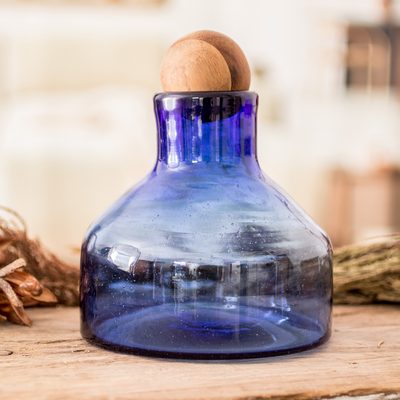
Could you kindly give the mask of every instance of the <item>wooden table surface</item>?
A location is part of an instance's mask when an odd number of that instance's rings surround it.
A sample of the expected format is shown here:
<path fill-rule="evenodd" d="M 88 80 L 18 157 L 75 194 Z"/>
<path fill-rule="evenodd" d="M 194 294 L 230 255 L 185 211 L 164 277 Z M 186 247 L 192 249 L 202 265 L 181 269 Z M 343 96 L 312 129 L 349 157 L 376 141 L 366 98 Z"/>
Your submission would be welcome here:
<path fill-rule="evenodd" d="M 335 306 L 334 311 L 334 332 L 329 342 L 320 348 L 288 356 L 238 361 L 173 361 L 113 353 L 93 346 L 81 339 L 79 331 L 79 310 L 75 308 L 43 308 L 29 309 L 28 313 L 33 322 L 32 329 L 7 323 L 0 323 L 0 399 L 83 399 L 248 399 L 308 399 L 320 397 L 333 398 L 346 394 L 361 396 L 366 399 L 400 399 L 400 306 L 390 305 L 368 306 Z"/>

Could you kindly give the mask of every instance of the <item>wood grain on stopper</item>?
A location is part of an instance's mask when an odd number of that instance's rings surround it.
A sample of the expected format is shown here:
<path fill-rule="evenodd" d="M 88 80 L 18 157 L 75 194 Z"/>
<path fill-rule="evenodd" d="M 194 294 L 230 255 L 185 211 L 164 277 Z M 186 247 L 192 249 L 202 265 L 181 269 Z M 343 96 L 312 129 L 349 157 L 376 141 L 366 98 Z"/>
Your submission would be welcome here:
<path fill-rule="evenodd" d="M 225 35 L 211 31 L 198 31 L 185 36 L 173 44 L 167 52 L 164 58 L 161 70 L 161 82 L 165 92 L 219 91 L 244 91 L 249 89 L 250 83 L 250 69 L 244 54 L 238 45 L 231 39 Z"/>

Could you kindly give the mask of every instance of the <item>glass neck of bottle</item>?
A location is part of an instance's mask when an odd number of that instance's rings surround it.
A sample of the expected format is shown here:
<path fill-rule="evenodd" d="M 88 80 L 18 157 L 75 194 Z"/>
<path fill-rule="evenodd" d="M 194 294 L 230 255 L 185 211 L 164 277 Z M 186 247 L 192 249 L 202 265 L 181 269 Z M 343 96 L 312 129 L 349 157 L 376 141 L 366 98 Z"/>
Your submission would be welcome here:
<path fill-rule="evenodd" d="M 162 93 L 155 96 L 154 102 L 158 134 L 158 158 L 156 168 L 158 170 L 181 168 L 191 168 L 213 166 L 238 166 L 258 168 L 256 141 L 256 120 L 258 101 L 258 94 L 251 92 L 201 92 L 197 93 Z"/>

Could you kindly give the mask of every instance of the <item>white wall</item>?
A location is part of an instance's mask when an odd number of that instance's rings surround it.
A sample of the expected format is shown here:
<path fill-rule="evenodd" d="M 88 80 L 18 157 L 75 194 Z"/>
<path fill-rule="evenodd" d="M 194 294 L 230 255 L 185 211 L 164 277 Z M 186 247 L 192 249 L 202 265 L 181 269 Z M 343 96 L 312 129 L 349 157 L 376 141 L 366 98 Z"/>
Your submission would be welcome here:
<path fill-rule="evenodd" d="M 152 112 L 152 94 L 161 89 L 158 74 L 163 54 L 171 43 L 187 33 L 202 29 L 217 30 L 230 36 L 242 47 L 254 71 L 264 70 L 264 75 L 253 73 L 252 89 L 260 93 L 259 157 L 262 168 L 287 191 L 324 227 L 325 221 L 328 171 L 337 166 L 367 171 L 378 161 L 400 163 L 400 145 L 398 101 L 391 93 L 369 94 L 346 93 L 343 87 L 344 33 L 347 20 L 378 21 L 381 15 L 380 0 L 324 1 L 304 0 L 204 0 L 200 2 L 172 0 L 160 8 L 139 9 L 126 7 L 47 6 L 24 3 L 0 7 L 0 107 L 2 147 L 0 197 L 2 203 L 16 209 L 25 217 L 32 233 L 40 235 L 51 248 L 71 261 L 69 246 L 79 246 L 84 231 L 93 218 L 132 183 L 152 167 L 155 156 L 155 128 Z M 394 10 L 400 15 L 397 2 Z"/>

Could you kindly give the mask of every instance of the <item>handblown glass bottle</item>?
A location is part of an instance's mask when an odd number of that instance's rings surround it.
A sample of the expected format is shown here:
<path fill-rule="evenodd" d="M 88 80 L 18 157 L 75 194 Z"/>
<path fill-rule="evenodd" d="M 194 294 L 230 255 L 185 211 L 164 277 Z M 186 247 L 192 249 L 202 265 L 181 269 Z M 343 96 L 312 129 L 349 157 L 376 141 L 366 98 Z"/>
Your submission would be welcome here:
<path fill-rule="evenodd" d="M 256 152 L 256 118 L 258 98 L 254 92 L 201 92 L 197 93 L 164 93 L 156 95 L 154 100 L 158 131 L 158 157 L 154 170 L 126 193 L 90 227 L 83 244 L 81 263 L 81 308 L 83 337 L 97 344 L 138 354 L 184 358 L 243 358 L 284 354 L 314 347 L 326 341 L 330 337 L 332 296 L 332 250 L 328 237 L 299 206 L 260 170 Z"/>

